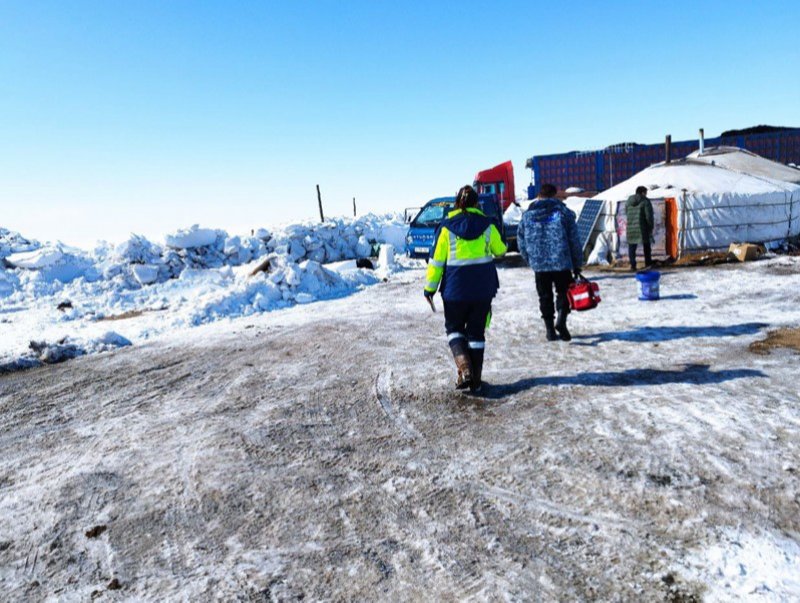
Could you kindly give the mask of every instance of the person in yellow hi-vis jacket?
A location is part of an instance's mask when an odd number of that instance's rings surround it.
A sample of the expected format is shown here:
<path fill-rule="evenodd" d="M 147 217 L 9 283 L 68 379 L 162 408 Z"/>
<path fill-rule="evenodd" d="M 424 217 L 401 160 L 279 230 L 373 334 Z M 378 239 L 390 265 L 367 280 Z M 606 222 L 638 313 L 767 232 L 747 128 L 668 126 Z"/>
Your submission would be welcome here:
<path fill-rule="evenodd" d="M 428 264 L 424 294 L 430 300 L 440 289 L 444 305 L 445 328 L 458 372 L 456 388 L 480 391 L 485 344 L 485 331 L 491 319 L 491 304 L 499 287 L 499 281 L 493 258 L 505 255 L 507 248 L 497 228 L 478 207 L 478 195 L 471 185 L 459 189 L 454 208 L 442 222 L 437 233 L 433 255 Z"/>

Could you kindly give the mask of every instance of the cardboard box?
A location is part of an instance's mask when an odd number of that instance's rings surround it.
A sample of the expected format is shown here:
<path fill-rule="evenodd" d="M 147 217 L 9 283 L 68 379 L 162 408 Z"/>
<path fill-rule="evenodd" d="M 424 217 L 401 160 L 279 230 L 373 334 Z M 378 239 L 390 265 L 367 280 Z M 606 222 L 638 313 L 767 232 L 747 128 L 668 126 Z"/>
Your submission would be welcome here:
<path fill-rule="evenodd" d="M 743 262 L 752 261 L 758 259 L 762 254 L 764 252 L 761 246 L 753 244 L 745 243 L 742 244 L 732 243 L 729 248 L 729 254 L 736 258 L 738 261 Z"/>

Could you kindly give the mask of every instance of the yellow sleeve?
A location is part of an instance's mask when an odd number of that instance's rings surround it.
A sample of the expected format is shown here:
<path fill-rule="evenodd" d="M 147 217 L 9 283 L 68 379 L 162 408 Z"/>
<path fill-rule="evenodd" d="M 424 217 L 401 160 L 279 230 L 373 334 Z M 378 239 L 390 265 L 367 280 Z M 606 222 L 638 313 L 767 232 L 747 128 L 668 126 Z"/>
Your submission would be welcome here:
<path fill-rule="evenodd" d="M 499 232 L 495 225 L 491 225 L 490 238 L 490 251 L 494 257 L 502 257 L 507 251 L 507 246 L 505 245 Z"/>
<path fill-rule="evenodd" d="M 449 255 L 449 249 L 450 233 L 446 228 L 442 228 L 439 234 L 433 256 L 429 261 L 427 269 L 425 290 L 431 292 L 436 292 L 443 275 L 445 265 Z"/>

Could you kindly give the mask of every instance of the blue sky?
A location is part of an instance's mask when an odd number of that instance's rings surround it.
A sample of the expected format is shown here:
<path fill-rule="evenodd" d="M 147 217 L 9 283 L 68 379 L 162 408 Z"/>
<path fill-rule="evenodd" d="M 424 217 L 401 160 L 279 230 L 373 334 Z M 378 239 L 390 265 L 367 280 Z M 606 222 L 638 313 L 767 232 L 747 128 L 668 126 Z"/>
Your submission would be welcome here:
<path fill-rule="evenodd" d="M 315 184 L 320 184 L 328 214 L 348 214 L 355 195 L 360 210 L 382 212 L 416 206 L 471 181 L 476 171 L 512 159 L 520 192 L 531 177 L 523 164 L 528 156 L 602 147 L 619 141 L 657 142 L 670 132 L 675 140 L 694 138 L 700 126 L 712 137 L 724 130 L 762 124 L 800 126 L 800 46 L 797 42 L 799 2 L 491 2 L 349 2 L 0 1 L 0 224 L 31 237 L 85 245 L 97 239 L 122 240 L 132 231 L 154 237 L 193 223 L 245 232 L 254 227 L 316 216 Z"/>

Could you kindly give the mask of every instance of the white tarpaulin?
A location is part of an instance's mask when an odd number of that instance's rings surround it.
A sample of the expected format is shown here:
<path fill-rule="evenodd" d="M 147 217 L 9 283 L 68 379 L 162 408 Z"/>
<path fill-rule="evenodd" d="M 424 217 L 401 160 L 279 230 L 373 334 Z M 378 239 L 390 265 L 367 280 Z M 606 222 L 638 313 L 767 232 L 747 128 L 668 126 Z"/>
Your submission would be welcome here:
<path fill-rule="evenodd" d="M 795 191 L 764 193 L 757 196 L 729 193 L 703 194 L 688 194 L 685 199 L 679 199 L 679 244 L 682 252 L 699 250 L 727 248 L 731 242 L 769 242 L 800 234 L 800 187 Z"/>

